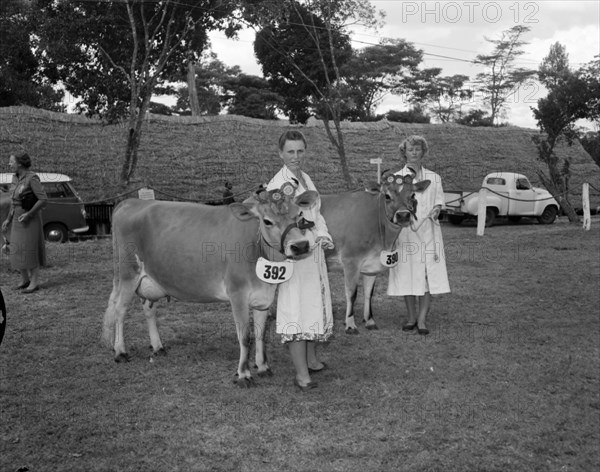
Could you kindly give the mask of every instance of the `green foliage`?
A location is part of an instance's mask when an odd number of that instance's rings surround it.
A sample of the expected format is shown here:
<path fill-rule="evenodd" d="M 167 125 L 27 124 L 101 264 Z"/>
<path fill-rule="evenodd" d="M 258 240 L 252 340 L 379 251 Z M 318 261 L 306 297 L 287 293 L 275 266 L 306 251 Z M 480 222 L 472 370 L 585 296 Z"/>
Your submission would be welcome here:
<path fill-rule="evenodd" d="M 218 115 L 222 110 L 224 105 L 222 97 L 224 93 L 223 84 L 228 81 L 240 75 L 241 70 L 238 66 L 228 67 L 222 61 L 218 60 L 216 55 L 212 52 L 206 52 L 198 61 L 195 68 L 196 86 L 200 108 L 200 114 L 205 115 Z M 176 91 L 177 101 L 174 111 L 180 114 L 187 115 L 191 114 L 188 92 L 188 86 L 182 86 Z M 177 78 L 181 80 L 182 76 Z"/>
<path fill-rule="evenodd" d="M 273 90 L 282 96 L 284 111 L 289 114 L 290 119 L 303 122 L 309 115 L 308 105 L 318 100 L 322 94 L 335 80 L 335 66 L 340 67 L 351 58 L 352 51 L 348 36 L 338 28 L 332 27 L 328 28 L 324 20 L 311 12 L 303 5 L 295 4 L 290 7 L 281 9 L 277 18 L 270 24 L 263 27 L 256 35 L 254 49 L 257 58 L 262 68 L 264 77 L 269 81 Z"/>
<path fill-rule="evenodd" d="M 354 120 L 367 121 L 373 117 L 374 110 L 385 94 L 407 90 L 407 84 L 416 72 L 416 68 L 422 59 L 422 51 L 416 49 L 413 44 L 401 39 L 397 40 L 389 40 L 387 44 L 373 45 L 360 50 L 354 50 L 351 58 L 340 69 L 345 85 L 345 95 L 352 104 L 344 114 L 344 118 L 349 118 Z"/>
<path fill-rule="evenodd" d="M 40 56 L 34 51 L 37 45 L 35 37 L 36 26 L 36 16 L 32 14 L 32 9 L 25 3 L 7 0 L 0 3 L 0 106 L 26 105 L 54 111 L 64 111 L 65 107 L 62 103 L 63 92 L 52 87 L 57 82 L 51 70 L 44 71 L 40 66 Z"/>
<path fill-rule="evenodd" d="M 424 111 L 419 105 L 417 105 L 411 109 L 407 111 L 401 111 L 391 110 L 386 113 L 385 116 L 388 121 L 408 123 L 430 123 L 431 119 Z"/>
<path fill-rule="evenodd" d="M 61 81 L 72 95 L 81 98 L 77 108 L 89 115 L 99 115 L 114 119 L 127 115 L 132 106 L 141 107 L 143 100 L 150 96 L 155 86 L 163 83 L 179 73 L 180 65 L 185 63 L 187 58 L 197 58 L 206 45 L 208 29 L 233 28 L 234 19 L 230 16 L 235 2 L 224 3 L 218 0 L 195 0 L 185 3 L 168 0 L 161 2 L 83 2 L 68 0 L 57 2 L 45 0 L 40 3 L 40 13 L 44 18 L 43 26 L 40 30 L 41 47 L 45 52 L 47 64 L 53 64 Z"/>
<path fill-rule="evenodd" d="M 496 124 L 509 96 L 516 92 L 522 84 L 535 75 L 535 70 L 514 67 L 514 61 L 525 52 L 521 48 L 528 43 L 521 39 L 522 35 L 529 32 L 531 28 L 521 25 L 517 25 L 503 32 L 500 40 L 485 39 L 495 46 L 491 54 L 476 55 L 477 61 L 486 67 L 486 71 L 477 75 L 476 79 L 479 89 L 484 95 L 484 102 L 490 105 L 492 122 Z"/>
<path fill-rule="evenodd" d="M 456 119 L 456 123 L 463 125 L 474 127 L 487 127 L 494 126 L 491 116 L 485 116 L 489 114 L 484 110 L 478 109 L 474 109 L 469 111 L 465 114 Z"/>
<path fill-rule="evenodd" d="M 239 76 L 231 78 L 223 83 L 223 87 L 227 98 L 226 102 L 229 114 L 235 114 L 255 118 L 268 119 L 272 120 L 277 118 L 277 112 L 282 105 L 283 101 L 282 97 L 276 93 L 270 90 L 268 82 L 263 78 L 244 74 L 240 74 Z"/>
<path fill-rule="evenodd" d="M 531 108 L 542 134 L 533 139 L 538 149 L 539 159 L 548 166 L 548 175 L 540 175 L 546 187 L 556 198 L 559 194 L 567 194 L 570 175 L 570 164 L 567 158 L 563 158 L 555 153 L 555 148 L 558 142 L 563 139 L 570 145 L 577 136 L 575 124 L 578 119 L 596 119 L 600 116 L 598 111 L 600 84 L 598 60 L 593 61 L 574 73 L 569 67 L 566 50 L 558 42 L 552 46 L 549 54 L 540 65 L 540 78 L 549 91 L 547 96 L 539 99 L 536 108 Z M 567 198 L 562 199 L 558 197 L 558 200 L 571 221 L 579 221 Z"/>
<path fill-rule="evenodd" d="M 422 104 L 428 108 L 436 117 L 440 122 L 444 123 L 457 120 L 455 119 L 460 116 L 462 102 L 471 98 L 473 94 L 471 88 L 465 85 L 470 78 L 464 75 L 442 76 L 438 76 L 442 69 L 436 68 L 432 68 L 421 71 L 415 75 L 414 81 L 410 83 L 411 93 L 411 101 Z"/>

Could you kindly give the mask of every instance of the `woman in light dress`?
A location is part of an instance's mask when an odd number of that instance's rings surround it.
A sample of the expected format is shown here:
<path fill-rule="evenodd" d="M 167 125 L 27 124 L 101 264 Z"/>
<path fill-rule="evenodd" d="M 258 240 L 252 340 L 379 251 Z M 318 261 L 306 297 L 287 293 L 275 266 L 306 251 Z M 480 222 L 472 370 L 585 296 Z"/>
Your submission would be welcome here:
<path fill-rule="evenodd" d="M 430 311 L 432 294 L 450 293 L 441 228 L 438 220 L 439 214 L 444 204 L 444 195 L 440 175 L 423 167 L 423 161 L 428 153 L 428 144 L 423 137 L 414 135 L 405 139 L 399 146 L 399 154 L 405 165 L 396 175 L 412 175 L 415 182 L 430 179 L 431 183 L 426 190 L 415 194 L 417 202 L 416 219 L 411 226 L 402 230 L 397 242 L 400 254 L 399 264 L 389 270 L 388 295 L 404 297 L 409 319 L 401 328 L 405 331 L 411 331 L 416 328 L 418 333 L 422 335 L 430 334 L 426 324 L 426 318 Z"/>
<path fill-rule="evenodd" d="M 326 341 L 333 335 L 333 320 L 330 291 L 323 248 L 333 248 L 333 243 L 324 219 L 320 213 L 320 197 L 316 202 L 307 210 L 302 210 L 302 217 L 315 225 L 309 230 L 314 237 L 315 246 L 312 254 L 308 257 L 295 262 L 293 276 L 290 280 L 279 285 L 278 291 L 276 332 L 281 335 L 282 342 L 287 344 L 296 372 L 294 383 L 299 389 L 305 391 L 317 388 L 317 383 L 311 379 L 311 375 L 324 369 L 326 365 L 317 358 L 316 343 Z M 302 170 L 306 156 L 306 139 L 300 131 L 292 130 L 283 133 L 279 141 L 279 155 L 283 162 L 283 167 L 269 182 L 267 190 L 280 189 L 285 182 L 291 182 L 295 188 L 295 197 L 308 190 L 317 191 L 310 177 Z"/>

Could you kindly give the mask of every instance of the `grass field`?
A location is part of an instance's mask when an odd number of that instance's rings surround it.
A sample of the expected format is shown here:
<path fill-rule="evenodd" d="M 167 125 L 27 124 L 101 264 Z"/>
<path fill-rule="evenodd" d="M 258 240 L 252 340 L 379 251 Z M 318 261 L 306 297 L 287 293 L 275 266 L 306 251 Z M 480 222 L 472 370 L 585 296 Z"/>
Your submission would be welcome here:
<path fill-rule="evenodd" d="M 380 329 L 351 336 L 343 333 L 344 301 L 341 273 L 330 274 L 336 323 L 335 338 L 321 349 L 329 370 L 315 376 L 321 387 L 307 394 L 292 388 L 293 368 L 288 354 L 271 329 L 266 335 L 274 377 L 258 379 L 256 388 L 240 389 L 232 384 L 239 351 L 230 310 L 227 304 L 195 305 L 175 301 L 160 303 L 159 327 L 169 355 L 150 360 L 149 341 L 140 304 L 133 303 L 126 321 L 126 336 L 132 360 L 129 364 L 114 364 L 112 353 L 100 344 L 101 321 L 112 286 L 111 244 L 107 239 L 48 246 L 49 267 L 42 271 L 43 290 L 28 296 L 10 290 L 19 280 L 1 257 L 0 282 L 9 310 L 6 336 L 0 348 L 0 471 L 429 471 L 588 471 L 600 469 L 600 291 L 600 220 L 594 219 L 589 233 L 562 220 L 548 227 L 524 221 L 515 225 L 499 224 L 478 238 L 474 226 L 443 226 L 452 293 L 435 298 L 429 326 L 433 333 L 426 337 L 399 330 L 406 315 L 402 300 L 385 296 L 386 276 L 378 280 L 373 310 Z"/>

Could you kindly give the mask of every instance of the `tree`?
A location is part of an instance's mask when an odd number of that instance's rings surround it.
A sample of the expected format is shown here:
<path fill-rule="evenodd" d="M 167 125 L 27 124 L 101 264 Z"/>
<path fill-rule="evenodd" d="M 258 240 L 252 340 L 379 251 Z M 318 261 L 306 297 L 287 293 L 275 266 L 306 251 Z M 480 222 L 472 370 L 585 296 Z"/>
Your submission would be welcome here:
<path fill-rule="evenodd" d="M 224 98 L 225 90 L 223 85 L 241 74 L 241 70 L 239 66 L 229 67 L 219 60 L 214 52 L 206 51 L 194 65 L 194 86 L 196 90 L 198 105 L 197 115 L 218 115 L 224 108 Z M 189 81 L 186 80 L 188 85 L 179 88 L 176 92 L 177 100 L 175 111 L 181 114 L 194 114 L 190 108 L 191 102 L 189 95 Z M 175 78 L 178 79 L 183 79 L 183 73 Z"/>
<path fill-rule="evenodd" d="M 416 74 L 410 85 L 412 102 L 421 104 L 428 108 L 440 122 L 445 123 L 456 120 L 461 114 L 462 102 L 471 98 L 473 94 L 471 89 L 465 85 L 470 77 L 458 74 L 451 76 L 438 76 L 442 69 L 436 68 L 422 70 Z"/>
<path fill-rule="evenodd" d="M 537 108 L 531 108 L 541 131 L 540 135 L 534 137 L 534 142 L 538 150 L 539 159 L 548 166 L 548 175 L 539 170 L 538 175 L 546 187 L 558 201 L 571 222 L 577 222 L 579 219 L 568 199 L 568 186 L 570 174 L 570 162 L 566 159 L 562 159 L 555 152 L 556 145 L 562 140 L 566 141 L 570 146 L 577 135 L 574 124 L 580 119 L 597 119 L 597 112 L 598 92 L 600 88 L 598 75 L 594 78 L 589 75 L 594 73 L 596 67 L 593 62 L 574 73 L 568 66 L 568 62 L 551 60 L 559 49 L 564 53 L 564 48 L 559 48 L 554 45 L 549 55 L 542 62 L 540 78 L 549 91 L 547 97 L 538 99 Z M 558 68 L 554 69 L 549 64 L 554 64 Z"/>
<path fill-rule="evenodd" d="M 491 111 L 491 119 L 493 124 L 497 124 L 501 113 L 505 106 L 509 97 L 517 91 L 519 87 L 537 73 L 533 70 L 524 68 L 518 68 L 514 66 L 515 59 L 524 53 L 521 47 L 529 43 L 522 40 L 521 36 L 531 29 L 521 25 L 517 25 L 503 32 L 499 40 L 484 38 L 495 46 L 493 52 L 487 55 L 476 55 L 476 61 L 486 67 L 487 71 L 477 75 L 476 80 L 479 89 L 484 95 L 484 102 L 489 104 Z"/>
<path fill-rule="evenodd" d="M 351 115 L 353 119 L 366 121 L 373 118 L 374 110 L 386 94 L 392 92 L 401 93 L 406 87 L 406 82 L 416 71 L 417 66 L 422 60 L 422 51 L 415 49 L 414 45 L 402 39 L 388 40 L 379 45 L 369 46 L 360 50 L 354 50 L 350 59 L 340 67 L 341 76 L 346 88 L 344 93 L 352 102 L 351 110 L 347 111 L 346 115 Z"/>
<path fill-rule="evenodd" d="M 485 126 L 490 127 L 494 125 L 491 118 L 485 110 L 477 109 L 472 109 L 465 114 L 460 116 L 456 119 L 456 123 L 467 126 L 478 127 L 483 127 Z"/>
<path fill-rule="evenodd" d="M 564 81 L 568 79 L 571 74 L 569 63 L 568 55 L 565 47 L 558 42 L 556 42 L 551 47 L 549 53 L 542 61 L 538 70 L 538 77 L 541 82 L 551 88 L 556 88 Z"/>
<path fill-rule="evenodd" d="M 600 167 L 600 132 L 596 131 L 588 131 L 580 134 L 579 140 L 584 149 L 588 152 L 596 164 Z"/>
<path fill-rule="evenodd" d="M 348 189 L 354 185 L 347 164 L 343 134 L 341 128 L 342 111 L 345 107 L 340 69 L 350 57 L 352 52 L 346 30 L 349 21 L 365 20 L 369 23 L 375 16 L 373 7 L 365 0 L 308 0 L 301 4 L 294 0 L 287 0 L 277 3 L 267 0 L 258 4 L 250 16 L 262 26 L 255 38 L 255 53 L 262 66 L 264 75 L 278 92 L 284 97 L 284 104 L 292 119 L 297 119 L 306 109 L 300 109 L 310 103 L 324 123 L 326 132 L 340 159 L 340 166 Z"/>
<path fill-rule="evenodd" d="M 234 1 L 224 2 L 220 0 L 191 0 L 185 3 L 172 0 L 150 1 L 140 0 L 123 0 L 116 2 L 92 2 L 39 0 L 45 17 L 42 46 L 48 59 L 56 63 L 64 84 L 74 96 L 80 96 L 90 114 L 98 114 L 114 119 L 125 116 L 128 124 L 124 157 L 120 177 L 121 183 L 128 184 L 136 169 L 143 122 L 155 87 L 174 73 L 179 64 L 187 64 L 191 54 L 199 55 L 207 43 L 207 32 L 212 29 L 225 29 L 228 35 L 235 31 L 235 18 L 231 14 L 240 5 Z"/>
<path fill-rule="evenodd" d="M 235 114 L 254 118 L 274 120 L 277 119 L 277 111 L 282 108 L 283 101 L 282 97 L 277 93 L 272 91 L 267 80 L 261 77 L 243 74 L 229 79 L 222 84 L 225 93 L 224 98 L 229 114 Z"/>
<path fill-rule="evenodd" d="M 56 82 L 51 70 L 44 71 L 40 65 L 39 57 L 35 53 L 37 47 L 35 35 L 36 25 L 36 16 L 32 14 L 30 5 L 14 0 L 4 0 L 0 5 L 0 30 L 4 40 L 0 40 L 0 106 L 26 105 L 56 111 L 64 111 L 65 107 L 62 101 L 64 94 L 61 90 L 55 90 L 53 86 Z"/>
<path fill-rule="evenodd" d="M 401 111 L 391 110 L 387 112 L 385 116 L 388 121 L 396 122 L 413 123 L 430 123 L 431 119 L 424 111 L 421 106 L 417 104 L 412 108 L 406 111 Z"/>

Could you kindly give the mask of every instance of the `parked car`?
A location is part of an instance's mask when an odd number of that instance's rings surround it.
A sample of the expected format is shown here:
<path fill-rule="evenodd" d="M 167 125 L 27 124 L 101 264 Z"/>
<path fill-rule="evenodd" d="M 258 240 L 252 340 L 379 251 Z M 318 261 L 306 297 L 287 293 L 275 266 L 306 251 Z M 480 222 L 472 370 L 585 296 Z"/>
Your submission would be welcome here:
<path fill-rule="evenodd" d="M 36 172 L 48 197 L 48 203 L 42 211 L 43 228 L 46 240 L 52 242 L 66 242 L 71 234 L 79 234 L 87 232 L 89 227 L 86 221 L 86 214 L 83 202 L 76 192 L 70 177 L 65 174 Z M 10 196 L 9 191 L 14 173 L 0 173 L 0 196 L 1 200 L 0 211 L 1 222 L 5 220 L 10 202 Z"/>
<path fill-rule="evenodd" d="M 486 226 L 492 226 L 496 218 L 500 216 L 506 216 L 511 221 L 515 222 L 524 217 L 535 217 L 542 224 L 550 224 L 554 222 L 558 214 L 560 207 L 558 203 L 546 189 L 533 187 L 527 177 L 521 174 L 509 172 L 495 172 L 487 175 L 483 180 L 482 187 L 488 188 L 486 200 Z M 478 216 L 479 192 L 451 191 L 445 191 L 445 207 L 443 211 L 452 224 L 459 225 L 464 219 Z"/>

